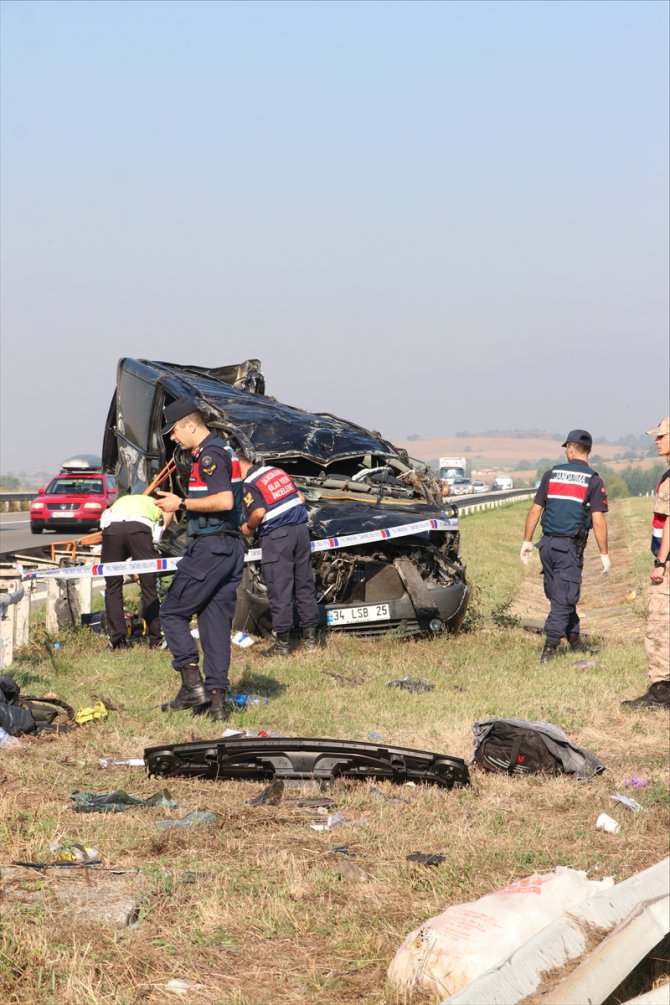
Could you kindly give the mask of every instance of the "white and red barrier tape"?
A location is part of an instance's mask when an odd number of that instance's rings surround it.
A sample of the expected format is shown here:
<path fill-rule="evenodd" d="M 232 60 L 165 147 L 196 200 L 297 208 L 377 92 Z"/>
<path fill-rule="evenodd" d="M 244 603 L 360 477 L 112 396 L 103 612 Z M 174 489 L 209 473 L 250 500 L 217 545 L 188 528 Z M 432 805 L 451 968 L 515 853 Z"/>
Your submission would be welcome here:
<path fill-rule="evenodd" d="M 49 578 L 67 579 L 82 578 L 93 578 L 154 572 L 170 572 L 176 570 L 180 557 L 160 559 L 60 567 L 55 569 L 43 569 L 26 572 L 21 571 L 21 578 L 25 581 Z M 449 518 L 445 520 L 431 519 L 394 527 L 331 538 L 311 541 L 311 553 L 328 551 L 432 531 L 458 531 L 458 518 Z M 262 554 L 262 548 L 249 549 L 245 556 L 245 562 L 260 561 Z"/>

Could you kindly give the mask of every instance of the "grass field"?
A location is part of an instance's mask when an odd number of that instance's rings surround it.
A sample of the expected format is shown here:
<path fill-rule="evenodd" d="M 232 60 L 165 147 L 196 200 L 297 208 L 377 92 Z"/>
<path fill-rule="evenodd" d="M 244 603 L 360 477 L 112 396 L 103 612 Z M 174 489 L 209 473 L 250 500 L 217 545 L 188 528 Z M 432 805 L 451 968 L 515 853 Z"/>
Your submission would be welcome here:
<path fill-rule="evenodd" d="M 331 636 L 325 651 L 266 664 L 246 651 L 235 651 L 231 675 L 235 688 L 267 694 L 268 706 L 234 714 L 229 724 L 299 736 L 333 736 L 364 741 L 373 729 L 389 742 L 471 758 L 471 722 L 492 714 L 552 721 L 607 765 L 605 775 L 579 784 L 568 777 L 512 779 L 471 771 L 472 787 L 460 790 L 337 782 L 330 795 L 344 822 L 327 833 L 310 829 L 313 818 L 290 791 L 278 805 L 250 805 L 262 786 L 251 782 L 170 781 L 168 788 L 183 808 L 174 812 L 140 807 L 118 814 L 75 814 L 69 795 L 76 790 L 108 791 L 120 788 L 144 799 L 162 786 L 138 768 L 99 768 L 100 756 L 141 756 L 144 746 L 218 735 L 215 726 L 185 713 L 164 715 L 156 707 L 174 693 L 177 681 L 168 654 L 142 648 L 112 654 L 101 639 L 84 630 L 66 633 L 57 674 L 45 650 L 43 629 L 35 620 L 31 645 L 19 654 L 11 671 L 28 694 L 54 692 L 74 706 L 90 705 L 93 693 L 110 699 L 119 710 L 68 735 L 27 740 L 0 754 L 0 863 L 50 860 L 49 841 L 74 840 L 99 849 L 105 867 L 136 869 L 140 916 L 132 929 L 80 923 L 59 907 L 50 890 L 58 871 L 36 872 L 31 897 L 1 899 L 0 1000 L 7 1003 L 150 1005 L 179 1000 L 165 988 L 175 978 L 197 982 L 184 1001 L 214 1005 L 350 1005 L 389 1005 L 397 1000 L 384 981 L 388 964 L 408 931 L 450 904 L 471 900 L 535 871 L 565 865 L 621 880 L 661 859 L 668 852 L 668 721 L 666 713 L 623 713 L 619 701 L 646 689 L 646 666 L 641 640 L 625 644 L 603 643 L 598 666 L 584 671 L 570 655 L 542 667 L 538 661 L 541 639 L 514 626 L 505 613 L 525 573 L 517 557 L 527 503 L 464 518 L 463 549 L 474 596 L 466 633 L 432 642 L 366 641 Z M 649 499 L 617 502 L 610 517 L 624 525 L 634 554 L 641 556 L 630 588 L 642 586 L 647 566 Z M 215 825 L 161 831 L 157 821 L 205 808 L 217 814 Z M 636 815 L 609 799 L 634 774 L 649 781 L 634 793 L 645 809 Z M 430 679 L 436 689 L 422 695 L 385 687 L 388 681 L 406 675 Z M 359 883 L 343 874 L 336 846 L 347 846 L 366 875 Z M 435 869 L 409 863 L 405 856 L 416 851 L 444 854 L 445 862 Z M 595 832 L 595 819 L 604 810 L 622 823 L 617 835 Z"/>

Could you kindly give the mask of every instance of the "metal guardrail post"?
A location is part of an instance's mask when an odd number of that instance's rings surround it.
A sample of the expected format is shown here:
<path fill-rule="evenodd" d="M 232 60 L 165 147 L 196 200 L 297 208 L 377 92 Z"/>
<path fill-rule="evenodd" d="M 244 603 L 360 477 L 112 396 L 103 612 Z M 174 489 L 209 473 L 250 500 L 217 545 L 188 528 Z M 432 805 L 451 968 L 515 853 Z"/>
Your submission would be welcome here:
<path fill-rule="evenodd" d="M 15 646 L 25 645 L 29 639 L 30 596 L 24 589 L 20 581 L 7 579 L 6 575 L 2 577 L 5 588 L 0 593 L 0 671 L 12 665 Z"/>
<path fill-rule="evenodd" d="M 491 509 L 515 502 L 534 498 L 536 489 L 520 489 L 503 492 L 497 492 L 478 495 L 446 497 L 445 503 L 452 502 L 457 506 L 460 516 L 464 516 L 470 513 Z"/>

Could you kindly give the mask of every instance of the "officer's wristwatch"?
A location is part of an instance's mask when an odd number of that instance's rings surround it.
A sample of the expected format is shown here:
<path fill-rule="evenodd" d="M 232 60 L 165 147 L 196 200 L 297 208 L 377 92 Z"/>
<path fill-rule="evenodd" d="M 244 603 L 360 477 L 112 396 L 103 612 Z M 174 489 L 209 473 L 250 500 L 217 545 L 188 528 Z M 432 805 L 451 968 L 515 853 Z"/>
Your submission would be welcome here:
<path fill-rule="evenodd" d="M 182 499 L 179 504 L 178 511 L 179 512 L 185 512 L 187 508 L 186 505 L 186 500 Z"/>
<path fill-rule="evenodd" d="M 666 562 L 660 561 L 659 559 L 655 559 L 654 563 L 654 567 L 657 568 L 665 568 Z"/>

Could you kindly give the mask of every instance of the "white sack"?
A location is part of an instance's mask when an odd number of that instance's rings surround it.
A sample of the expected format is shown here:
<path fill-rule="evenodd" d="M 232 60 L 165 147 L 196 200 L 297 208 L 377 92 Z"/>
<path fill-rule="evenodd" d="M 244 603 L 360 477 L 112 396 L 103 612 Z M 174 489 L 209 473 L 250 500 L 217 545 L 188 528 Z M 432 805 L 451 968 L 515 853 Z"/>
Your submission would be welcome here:
<path fill-rule="evenodd" d="M 388 969 L 388 978 L 396 988 L 406 994 L 420 988 L 432 993 L 437 1001 L 452 995 L 476 978 L 504 960 L 515 950 L 552 921 L 583 900 L 613 885 L 612 877 L 597 881 L 588 880 L 585 872 L 559 866 L 552 873 L 534 874 L 473 902 L 451 906 L 410 933 L 396 954 Z"/>

